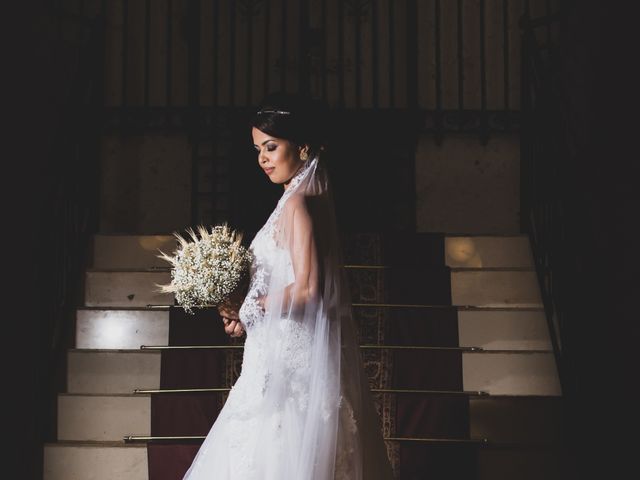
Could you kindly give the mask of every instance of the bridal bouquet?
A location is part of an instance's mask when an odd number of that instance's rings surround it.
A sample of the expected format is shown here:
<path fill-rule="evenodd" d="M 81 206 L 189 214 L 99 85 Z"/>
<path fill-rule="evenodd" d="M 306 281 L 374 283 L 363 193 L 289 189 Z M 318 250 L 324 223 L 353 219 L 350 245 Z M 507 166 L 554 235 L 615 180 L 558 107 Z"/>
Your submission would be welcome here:
<path fill-rule="evenodd" d="M 252 259 L 252 253 L 241 245 L 242 235 L 225 225 L 213 226 L 210 232 L 205 226 L 198 227 L 198 234 L 192 229 L 187 230 L 191 241 L 174 232 L 174 236 L 179 240 L 179 246 L 173 257 L 161 251 L 159 257 L 171 263 L 171 283 L 167 285 L 158 285 L 163 293 L 175 293 L 176 300 L 187 312 L 192 314 L 192 308 L 221 305 L 245 282 Z"/>

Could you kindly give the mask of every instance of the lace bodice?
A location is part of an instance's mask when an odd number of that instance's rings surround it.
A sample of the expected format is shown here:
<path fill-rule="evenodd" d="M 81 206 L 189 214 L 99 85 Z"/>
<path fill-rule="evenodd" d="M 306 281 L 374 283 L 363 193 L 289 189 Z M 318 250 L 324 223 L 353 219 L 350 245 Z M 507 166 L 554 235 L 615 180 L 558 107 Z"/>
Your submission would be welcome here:
<path fill-rule="evenodd" d="M 250 246 L 253 256 L 253 261 L 251 267 L 251 280 L 247 294 L 239 310 L 239 316 L 244 328 L 248 331 L 263 318 L 264 312 L 260 303 L 260 298 L 266 294 L 270 278 L 275 268 L 286 268 L 289 282 L 294 281 L 293 269 L 289 252 L 277 245 L 272 234 L 263 228 L 256 236 Z"/>
<path fill-rule="evenodd" d="M 289 392 L 287 403 L 296 411 L 305 411 L 309 395 L 304 386 L 304 375 L 309 369 L 311 335 L 305 326 L 286 318 L 278 320 L 278 334 L 276 344 L 270 344 L 265 335 L 264 312 L 259 299 L 267 293 L 272 275 L 284 275 L 288 284 L 295 280 L 290 252 L 276 243 L 279 220 L 286 202 L 304 171 L 305 165 L 295 175 L 266 222 L 253 239 L 249 248 L 253 254 L 248 292 L 239 310 L 239 316 L 247 334 L 245 342 L 241 374 L 231 389 L 225 407 L 220 413 L 217 423 L 227 429 L 223 435 L 228 449 L 227 456 L 234 468 L 234 478 L 243 479 L 261 478 L 262 473 L 256 467 L 253 456 L 255 436 L 261 420 L 257 415 L 271 374 L 267 359 L 268 349 L 277 350 L 288 358 L 286 375 Z M 204 454 L 211 449 L 208 442 L 201 450 Z M 270 445 L 274 452 L 285 451 L 274 445 Z M 275 425 L 280 421 L 276 418 L 272 418 Z"/>
<path fill-rule="evenodd" d="M 251 242 L 249 249 L 253 254 L 253 260 L 250 272 L 251 278 L 247 294 L 239 310 L 240 320 L 247 332 L 263 317 L 264 312 L 260 304 L 260 298 L 266 294 L 270 278 L 276 268 L 285 275 L 289 283 L 295 280 L 290 254 L 287 249 L 277 245 L 276 241 L 278 230 L 278 221 L 287 200 L 299 182 L 308 166 L 308 161 L 295 174 L 288 187 L 284 192 L 270 216 Z"/>

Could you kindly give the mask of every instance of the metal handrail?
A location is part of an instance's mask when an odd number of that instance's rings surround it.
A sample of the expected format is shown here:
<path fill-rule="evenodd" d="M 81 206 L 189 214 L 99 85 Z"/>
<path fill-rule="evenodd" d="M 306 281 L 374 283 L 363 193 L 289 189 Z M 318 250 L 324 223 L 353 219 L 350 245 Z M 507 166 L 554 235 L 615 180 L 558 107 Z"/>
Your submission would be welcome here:
<path fill-rule="evenodd" d="M 390 303 L 372 303 L 351 303 L 351 306 L 357 308 L 408 308 L 439 309 L 449 309 L 454 308 L 458 310 L 515 310 L 539 310 L 543 307 L 538 304 L 517 304 L 498 306 L 493 306 L 479 307 L 475 305 L 457 305 L 435 304 L 412 304 Z M 185 308 L 177 304 L 147 304 L 146 307 L 140 307 L 138 308 L 155 309 Z M 209 304 L 198 308 L 217 308 L 216 305 Z"/>
<path fill-rule="evenodd" d="M 562 115 L 567 108 L 566 102 L 553 81 L 549 62 L 545 61 L 536 37 L 536 29 L 543 26 L 548 28 L 566 18 L 567 10 L 562 10 L 541 18 L 532 19 L 527 10 L 521 19 L 522 37 L 522 96 L 521 173 L 521 230 L 527 233 L 529 237 L 539 286 L 561 387 L 564 392 L 567 386 L 566 362 L 563 350 L 563 286 L 566 287 L 567 278 L 563 274 L 560 263 L 562 255 L 563 242 L 556 239 L 562 232 L 561 216 L 557 208 L 564 201 L 560 192 L 564 187 L 556 177 L 562 174 L 563 157 L 559 150 L 566 141 L 561 130 Z M 551 52 L 550 45 L 545 48 Z"/>
<path fill-rule="evenodd" d="M 425 394 L 475 396 L 489 396 L 490 394 L 484 391 L 474 391 L 438 390 L 416 389 L 404 389 L 382 388 L 373 388 L 369 390 L 373 393 L 387 393 L 410 394 Z M 222 393 L 230 391 L 232 387 L 214 387 L 210 388 L 189 388 L 167 389 L 134 389 L 133 394 L 154 394 L 177 393 L 214 393 L 218 392 Z"/>
<path fill-rule="evenodd" d="M 379 308 L 388 307 L 411 308 L 451 308 L 456 306 L 448 305 L 413 304 L 380 303 L 379 303 L 352 303 L 351 307 L 360 307 Z M 147 304 L 146 308 L 151 309 L 165 309 L 170 307 L 177 308 L 184 308 L 183 306 L 176 304 Z M 217 305 L 209 304 L 198 308 L 217 308 Z"/>
<path fill-rule="evenodd" d="M 182 108 L 189 115 L 196 110 L 254 106 L 256 92 L 267 93 L 270 74 L 275 67 L 291 74 L 281 75 L 279 88 L 286 91 L 286 83 L 294 78 L 301 91 L 308 93 L 314 80 L 321 82 L 321 97 L 328 100 L 328 80 L 337 74 L 337 107 L 368 108 L 365 98 L 369 96 L 374 109 L 386 103 L 391 108 L 414 110 L 422 103 L 421 97 L 434 95 L 435 103 L 427 109 L 433 116 L 430 122 L 439 139 L 445 131 L 474 130 L 486 136 L 488 130 L 510 130 L 518 126 L 510 119 L 518 113 L 508 101 L 501 110 L 488 109 L 489 83 L 487 76 L 490 57 L 502 62 L 505 70 L 500 95 L 507 98 L 515 82 L 508 72 L 515 52 L 509 46 L 509 34 L 516 26 L 510 13 L 513 2 L 501 0 L 503 23 L 493 27 L 504 42 L 489 42 L 488 5 L 482 0 L 467 18 L 469 0 L 460 0 L 460 8 L 453 8 L 448 1 L 436 0 L 430 5 L 410 1 L 408 14 L 396 18 L 392 4 L 384 13 L 369 2 L 360 2 L 349 7 L 341 4 L 338 9 L 329 8 L 329 0 L 320 0 L 310 12 L 304 1 L 301 6 L 301 16 L 295 26 L 285 25 L 281 32 L 281 42 L 272 42 L 263 23 L 269 19 L 261 10 L 270 8 L 257 2 L 248 8 L 236 7 L 235 2 L 227 9 L 226 28 L 210 20 L 224 14 L 211 8 L 201 12 L 200 2 L 187 2 L 186 15 L 181 20 L 160 2 L 146 2 L 144 15 L 131 15 L 127 8 L 115 13 L 124 53 L 119 70 L 124 73 L 114 86 L 123 88 L 131 74 L 126 65 L 137 46 L 130 43 L 130 31 L 141 32 L 140 38 L 145 39 L 143 54 L 148 57 L 153 46 L 148 40 L 153 24 L 147 20 L 151 17 L 164 17 L 165 28 L 156 43 L 171 45 L 177 31 L 186 31 L 187 77 L 186 104 L 179 104 L 171 87 L 174 74 L 170 48 L 164 49 L 165 67 L 163 75 L 151 75 L 148 67 L 144 69 L 143 88 L 140 92 L 127 92 L 113 108 L 131 110 L 149 107 L 149 90 L 161 89 L 153 83 L 162 81 L 165 87 L 162 103 L 172 110 Z M 426 60 L 419 47 L 422 41 L 422 15 L 427 15 L 433 23 L 433 56 L 434 82 L 420 81 L 420 64 Z M 337 33 L 339 57 L 333 66 L 316 41 L 317 30 Z M 467 41 L 481 45 L 479 56 L 480 75 L 468 75 L 465 71 L 465 51 L 462 47 Z M 396 50 L 401 44 L 407 47 L 406 59 L 382 72 L 376 66 L 384 49 Z M 274 64 L 270 56 L 255 57 L 253 35 L 262 28 L 266 30 L 263 41 L 274 58 L 285 59 L 282 64 Z M 445 77 L 450 63 L 460 66 L 452 86 L 457 94 L 453 104 L 447 102 Z M 355 79 L 353 92 L 346 84 L 348 65 L 343 54 L 347 49 L 357 55 L 353 66 Z M 202 72 L 212 71 L 208 78 L 210 104 L 200 97 Z M 479 93 L 479 105 L 470 105 L 465 91 L 472 83 Z M 207 20 L 213 43 L 203 43 L 205 36 L 200 35 L 202 18 Z M 374 76 L 367 78 L 360 60 L 370 55 Z M 298 57 L 293 65 L 287 45 L 298 44 Z M 459 48 L 447 49 L 447 37 L 454 34 Z M 346 7 L 353 12 L 353 23 L 343 23 Z M 442 18 L 455 14 L 455 25 L 445 25 Z M 405 95 L 397 95 L 398 82 L 404 82 Z M 383 42 L 379 37 L 379 28 L 388 30 Z M 263 71 L 263 76 L 252 75 L 254 66 Z M 368 8 L 376 21 L 366 22 Z M 238 49 L 236 43 L 241 37 L 246 49 Z M 320 19 L 309 21 L 319 11 L 325 12 Z M 246 92 L 237 92 L 238 86 L 244 84 Z M 224 56 L 220 51 L 222 45 L 229 49 Z M 281 8 L 286 12 L 288 2 L 283 2 Z M 371 93 L 365 90 L 371 80 Z M 211 55 L 199 55 L 205 51 L 211 51 Z M 244 22 L 249 28 L 239 28 Z M 221 97 L 228 95 L 228 102 Z"/>
<path fill-rule="evenodd" d="M 426 442 L 441 443 L 464 444 L 472 444 L 485 445 L 489 444 L 488 438 L 453 438 L 431 437 L 384 437 L 384 441 L 401 442 Z M 165 436 L 138 435 L 127 435 L 123 437 L 123 442 L 138 442 L 161 441 L 197 441 L 204 440 L 206 437 L 202 435 Z"/>
<path fill-rule="evenodd" d="M 431 265 L 428 267 L 433 269 L 437 268 L 446 269 L 455 272 L 475 272 L 479 271 L 486 272 L 509 272 L 516 271 L 523 272 L 535 270 L 533 266 L 518 266 L 478 267 L 449 266 L 445 265 Z M 388 270 L 395 269 L 402 270 L 424 268 L 424 264 L 413 265 L 403 264 L 344 264 L 341 268 L 349 270 Z M 93 268 L 86 270 L 92 272 L 111 273 L 134 272 L 142 272 L 147 273 L 154 272 L 158 272 L 162 273 L 171 271 L 171 267 L 157 266 L 151 266 L 142 268 L 116 268 L 112 269 L 98 268 Z"/>
<path fill-rule="evenodd" d="M 370 345 L 366 344 L 359 347 L 363 349 L 380 349 L 403 350 L 434 350 L 467 351 L 471 352 L 480 351 L 486 351 L 481 347 L 455 347 L 433 346 L 403 345 Z M 139 350 L 215 350 L 238 349 L 244 349 L 244 345 L 141 345 Z M 529 353 L 542 351 L 526 350 L 523 351 Z"/>
<path fill-rule="evenodd" d="M 41 257 L 42 267 L 43 296 L 38 299 L 43 308 L 43 312 L 51 321 L 44 332 L 47 365 L 42 367 L 47 373 L 42 375 L 48 379 L 47 393 L 51 398 L 42 397 L 48 401 L 47 415 L 60 387 L 65 364 L 66 351 L 72 343 L 71 337 L 75 319 L 75 309 L 78 304 L 82 287 L 82 271 L 85 266 L 90 238 L 97 228 L 99 201 L 97 194 L 99 181 L 99 139 L 102 121 L 104 68 L 104 17 L 98 16 L 88 22 L 82 22 L 82 29 L 88 24 L 92 27 L 87 31 L 78 32 L 76 39 L 78 43 L 77 68 L 68 91 L 70 95 L 59 120 L 55 125 L 54 143 L 51 150 L 51 165 L 55 165 L 55 170 L 48 172 L 51 195 L 41 207 L 42 216 L 34 221 L 42 228 L 42 241 L 51 244 L 51 248 Z M 55 436 L 55 417 L 49 421 L 47 436 Z M 60 12 L 51 13 L 59 16 Z"/>
<path fill-rule="evenodd" d="M 499 353 L 530 354 L 552 353 L 554 350 L 540 349 L 486 349 L 482 347 L 438 346 L 406 345 L 391 345 L 363 344 L 358 346 L 364 350 L 421 350 L 444 351 L 453 351 L 483 353 L 488 353 L 492 354 Z M 239 350 L 244 349 L 244 345 L 145 345 L 141 345 L 139 350 L 156 351 L 179 350 Z"/>

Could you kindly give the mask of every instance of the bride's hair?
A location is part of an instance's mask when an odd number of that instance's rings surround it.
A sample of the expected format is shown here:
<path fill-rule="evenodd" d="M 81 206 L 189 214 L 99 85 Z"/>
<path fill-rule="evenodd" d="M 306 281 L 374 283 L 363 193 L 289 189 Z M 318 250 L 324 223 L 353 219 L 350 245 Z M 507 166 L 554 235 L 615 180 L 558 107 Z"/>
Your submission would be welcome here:
<path fill-rule="evenodd" d="M 321 100 L 316 100 L 306 95 L 281 92 L 274 92 L 267 95 L 260 104 L 251 121 L 251 126 L 256 128 L 269 135 L 288 140 L 299 146 L 307 143 L 310 148 L 311 157 L 326 147 L 327 139 L 327 129 L 329 110 L 328 104 Z"/>

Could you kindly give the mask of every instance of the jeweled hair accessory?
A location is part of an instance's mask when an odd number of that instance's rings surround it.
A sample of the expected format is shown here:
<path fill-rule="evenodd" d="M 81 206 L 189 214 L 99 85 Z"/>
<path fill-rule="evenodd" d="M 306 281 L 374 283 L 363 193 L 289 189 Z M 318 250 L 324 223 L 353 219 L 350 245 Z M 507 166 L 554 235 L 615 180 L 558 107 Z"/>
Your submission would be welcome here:
<path fill-rule="evenodd" d="M 288 115 L 292 113 L 289 111 L 276 110 L 272 110 L 266 109 L 268 110 L 261 110 L 257 112 L 257 114 L 270 113 L 283 114 Z"/>

